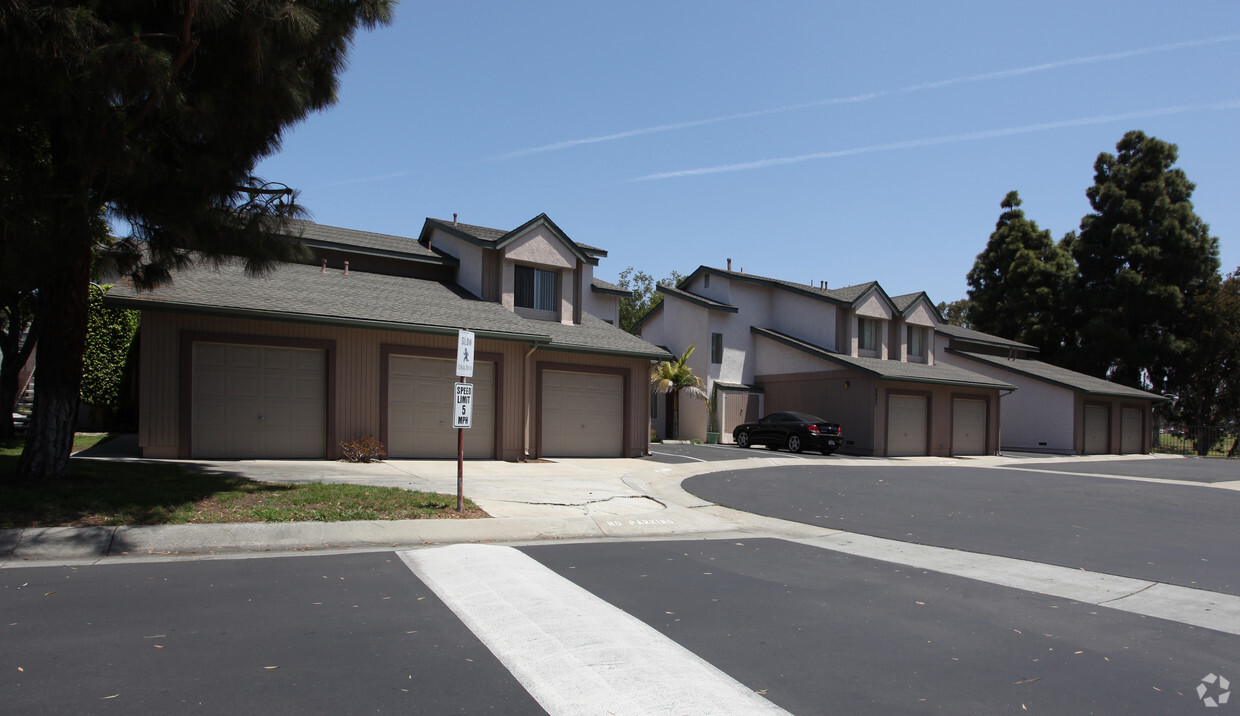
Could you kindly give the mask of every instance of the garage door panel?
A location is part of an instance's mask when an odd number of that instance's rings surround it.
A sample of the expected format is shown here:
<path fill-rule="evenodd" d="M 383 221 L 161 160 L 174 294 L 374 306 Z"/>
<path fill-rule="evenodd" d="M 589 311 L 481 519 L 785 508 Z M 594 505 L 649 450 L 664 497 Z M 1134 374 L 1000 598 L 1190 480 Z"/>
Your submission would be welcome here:
<path fill-rule="evenodd" d="M 542 454 L 548 456 L 571 457 L 614 457 L 623 455 L 624 380 L 620 375 L 548 371 L 543 374 L 542 407 Z"/>
<path fill-rule="evenodd" d="M 1108 409 L 1103 406 L 1085 406 L 1085 425 L 1084 450 L 1085 454 L 1105 454 L 1108 450 L 1108 438 L 1107 434 L 1109 426 L 1108 417 Z"/>
<path fill-rule="evenodd" d="M 262 458 L 323 457 L 326 429 L 326 353 L 322 350 L 206 343 L 195 343 L 193 351 L 193 365 L 191 445 L 194 457 Z"/>
<path fill-rule="evenodd" d="M 927 431 L 928 399 L 923 396 L 888 396 L 888 431 L 887 456 L 914 456 L 927 454 Z"/>
<path fill-rule="evenodd" d="M 981 455 L 986 453 L 986 418 L 987 404 L 985 400 L 957 398 L 953 400 L 952 429 L 952 451 L 954 455 Z"/>
<path fill-rule="evenodd" d="M 455 458 L 457 454 L 457 429 L 452 425 L 451 412 L 454 404 L 455 360 L 394 355 L 389 357 L 388 376 L 388 448 L 390 457 Z M 494 455 L 495 411 L 495 362 L 480 361 L 475 363 L 475 375 L 469 380 L 474 386 L 471 428 L 465 430 L 464 438 L 465 456 L 471 459 L 492 459 Z"/>
<path fill-rule="evenodd" d="M 1123 408 L 1121 412 L 1121 453 L 1138 453 L 1143 452 L 1143 416 L 1141 410 L 1134 408 Z"/>

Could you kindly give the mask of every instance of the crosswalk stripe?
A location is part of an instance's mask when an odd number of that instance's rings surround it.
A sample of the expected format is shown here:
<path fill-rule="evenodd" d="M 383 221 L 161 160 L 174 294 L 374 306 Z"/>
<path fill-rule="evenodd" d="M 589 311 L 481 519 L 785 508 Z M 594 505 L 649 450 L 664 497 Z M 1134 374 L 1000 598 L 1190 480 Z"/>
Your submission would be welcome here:
<path fill-rule="evenodd" d="M 410 569 L 450 607 L 549 714 L 578 716 L 582 714 L 781 714 L 786 712 L 646 624 L 565 579 L 518 550 L 504 546 L 462 544 L 398 552 Z"/>

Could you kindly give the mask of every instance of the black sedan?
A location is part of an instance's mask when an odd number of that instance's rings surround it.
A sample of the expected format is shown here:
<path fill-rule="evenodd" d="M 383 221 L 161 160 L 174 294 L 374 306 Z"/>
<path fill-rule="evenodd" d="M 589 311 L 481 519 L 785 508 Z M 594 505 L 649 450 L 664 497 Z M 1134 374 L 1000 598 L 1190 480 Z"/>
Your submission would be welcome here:
<path fill-rule="evenodd" d="M 734 429 L 733 436 L 737 445 L 745 449 L 756 445 L 765 445 L 774 451 L 785 446 L 791 453 L 799 453 L 806 448 L 819 450 L 825 455 L 831 455 L 842 443 L 842 431 L 839 425 L 805 413 L 793 412 L 774 412 L 754 422 L 743 423 Z"/>

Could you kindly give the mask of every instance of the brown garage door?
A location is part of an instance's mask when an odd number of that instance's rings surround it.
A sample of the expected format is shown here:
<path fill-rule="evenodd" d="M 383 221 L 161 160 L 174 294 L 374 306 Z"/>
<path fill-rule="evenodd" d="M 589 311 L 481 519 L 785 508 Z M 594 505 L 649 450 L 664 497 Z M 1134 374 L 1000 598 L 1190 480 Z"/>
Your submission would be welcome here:
<path fill-rule="evenodd" d="M 541 437 L 542 454 L 551 457 L 618 457 L 623 455 L 624 381 L 620 375 L 547 371 L 543 375 Z"/>
<path fill-rule="evenodd" d="M 1143 418 L 1141 409 L 1125 407 L 1121 412 L 1121 453 L 1143 453 Z"/>
<path fill-rule="evenodd" d="M 455 458 L 457 454 L 457 430 L 452 424 L 453 386 L 456 381 L 454 360 L 400 355 L 391 355 L 389 359 L 388 384 L 388 455 L 395 458 Z M 493 459 L 495 426 L 495 363 L 475 362 L 474 376 L 468 381 L 474 384 L 471 427 L 464 431 L 464 457 L 475 459 Z"/>
<path fill-rule="evenodd" d="M 326 413 L 326 353 L 322 350 L 199 342 L 193 346 L 193 368 L 191 430 L 191 454 L 198 458 L 323 458 L 325 449 Z"/>
<path fill-rule="evenodd" d="M 1084 442 L 1084 454 L 1104 454 L 1108 452 L 1109 411 L 1106 406 L 1086 405 L 1084 413 L 1084 425 L 1085 429 Z"/>

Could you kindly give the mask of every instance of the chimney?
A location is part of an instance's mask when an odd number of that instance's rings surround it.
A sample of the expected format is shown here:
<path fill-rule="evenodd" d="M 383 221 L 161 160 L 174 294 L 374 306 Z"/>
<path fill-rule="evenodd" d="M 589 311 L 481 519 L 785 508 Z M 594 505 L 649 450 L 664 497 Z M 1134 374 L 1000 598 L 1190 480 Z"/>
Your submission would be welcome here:
<path fill-rule="evenodd" d="M 731 258 L 727 258 L 727 269 L 730 273 L 732 269 L 732 260 Z"/>
<path fill-rule="evenodd" d="M 349 275 L 349 261 L 347 260 L 345 261 L 344 262 L 344 275 Z"/>
<path fill-rule="evenodd" d="M 458 223 L 457 221 L 458 215 L 455 211 L 453 214 L 453 226 L 456 227 Z"/>
<path fill-rule="evenodd" d="M 327 267 L 327 261 L 324 257 L 324 259 L 322 259 L 321 272 L 323 274 L 327 273 L 326 269 Z"/>

